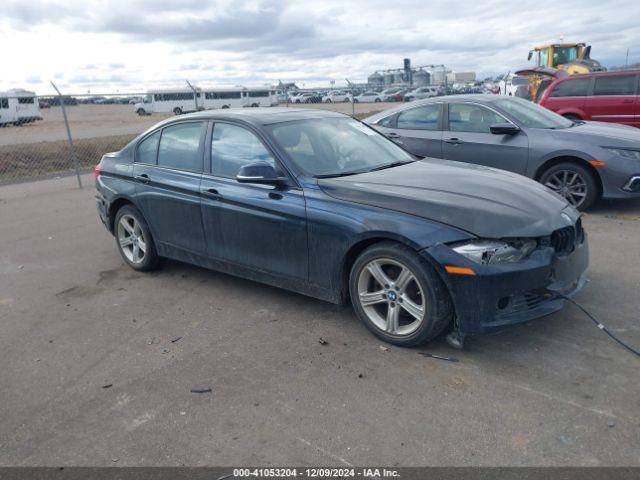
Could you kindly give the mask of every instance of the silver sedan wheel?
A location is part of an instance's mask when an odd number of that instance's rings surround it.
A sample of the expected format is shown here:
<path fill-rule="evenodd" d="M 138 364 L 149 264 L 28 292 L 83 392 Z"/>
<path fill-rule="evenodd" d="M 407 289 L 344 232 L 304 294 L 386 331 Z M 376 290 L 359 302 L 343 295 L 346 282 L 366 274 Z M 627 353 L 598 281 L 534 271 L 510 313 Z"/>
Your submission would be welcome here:
<path fill-rule="evenodd" d="M 567 199 L 573 206 L 578 207 L 584 202 L 588 192 L 587 184 L 584 178 L 577 172 L 569 170 L 560 170 L 555 172 L 546 180 L 545 185 Z"/>
<path fill-rule="evenodd" d="M 424 320 L 426 307 L 424 293 L 415 275 L 408 267 L 397 261 L 389 258 L 377 258 L 366 264 L 359 274 L 357 286 L 360 305 L 370 321 L 379 329 L 389 334 L 401 336 L 409 335 L 417 330 Z"/>
<path fill-rule="evenodd" d="M 123 215 L 120 219 L 117 228 L 117 234 L 120 247 L 125 256 L 131 263 L 138 264 L 144 261 L 147 249 L 147 244 L 141 227 L 138 221 L 132 215 Z"/>

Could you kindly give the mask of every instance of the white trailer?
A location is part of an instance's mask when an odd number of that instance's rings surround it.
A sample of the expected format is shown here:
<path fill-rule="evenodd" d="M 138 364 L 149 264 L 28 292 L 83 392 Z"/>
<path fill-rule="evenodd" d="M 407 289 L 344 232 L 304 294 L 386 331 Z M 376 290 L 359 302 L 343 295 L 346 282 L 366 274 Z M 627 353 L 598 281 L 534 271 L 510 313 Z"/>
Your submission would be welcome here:
<path fill-rule="evenodd" d="M 145 97 L 143 102 L 139 102 L 134 105 L 135 112 L 141 115 L 149 115 L 155 113 L 173 113 L 178 116 L 183 113 L 194 112 L 203 109 L 201 92 L 188 89 L 164 89 L 162 90 L 150 90 Z"/>
<path fill-rule="evenodd" d="M 21 89 L 15 89 L 5 92 L 0 92 L 0 124 L 5 125 L 11 123 L 18 125 L 33 122 L 42 118 L 39 108 L 39 102 L 34 92 Z"/>

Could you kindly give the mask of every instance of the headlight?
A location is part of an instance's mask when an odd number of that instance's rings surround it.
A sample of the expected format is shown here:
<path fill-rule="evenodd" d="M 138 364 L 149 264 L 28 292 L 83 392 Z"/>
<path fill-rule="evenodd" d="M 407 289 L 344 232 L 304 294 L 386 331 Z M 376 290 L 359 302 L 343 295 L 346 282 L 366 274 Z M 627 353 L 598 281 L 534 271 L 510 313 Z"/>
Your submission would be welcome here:
<path fill-rule="evenodd" d="M 535 240 L 527 239 L 507 242 L 488 240 L 474 240 L 459 244 L 452 245 L 451 248 L 456 252 L 479 264 L 495 264 L 516 262 L 526 257 L 535 249 L 537 244 Z"/>
<path fill-rule="evenodd" d="M 640 160 L 640 150 L 635 150 L 619 148 L 614 148 L 602 147 L 606 150 L 618 156 L 631 159 Z"/>

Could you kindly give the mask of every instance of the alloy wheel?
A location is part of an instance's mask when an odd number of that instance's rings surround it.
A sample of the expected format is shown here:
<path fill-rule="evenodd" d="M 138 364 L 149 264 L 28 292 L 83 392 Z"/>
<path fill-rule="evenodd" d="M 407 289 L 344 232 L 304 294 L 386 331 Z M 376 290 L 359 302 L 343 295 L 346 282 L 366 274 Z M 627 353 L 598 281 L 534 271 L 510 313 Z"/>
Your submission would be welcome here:
<path fill-rule="evenodd" d="M 588 188 L 585 179 L 577 172 L 569 170 L 560 170 L 555 172 L 546 180 L 545 185 L 567 199 L 573 206 L 578 207 L 583 203 L 588 193 Z"/>
<path fill-rule="evenodd" d="M 404 336 L 409 335 L 417 330 L 424 320 L 426 306 L 424 293 L 416 276 L 409 268 L 398 261 L 388 258 L 379 258 L 371 261 L 364 266 L 360 272 L 357 280 L 358 300 L 362 309 L 372 323 L 381 330 L 391 335 Z"/>
<path fill-rule="evenodd" d="M 142 263 L 145 259 L 147 248 L 147 243 L 142 229 L 138 221 L 131 215 L 123 215 L 119 221 L 117 229 L 118 241 L 122 251 L 128 260 L 132 263 L 137 264 Z"/>

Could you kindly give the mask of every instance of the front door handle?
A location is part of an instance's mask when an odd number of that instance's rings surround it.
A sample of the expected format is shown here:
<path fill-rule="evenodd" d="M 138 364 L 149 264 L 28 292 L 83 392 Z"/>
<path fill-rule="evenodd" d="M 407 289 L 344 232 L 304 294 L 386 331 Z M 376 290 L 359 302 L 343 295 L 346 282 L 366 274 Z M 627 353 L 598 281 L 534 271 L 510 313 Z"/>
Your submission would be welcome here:
<path fill-rule="evenodd" d="M 445 142 L 452 145 L 459 145 L 465 142 L 463 142 L 463 141 L 458 138 L 454 137 L 453 138 L 445 139 L 444 142 Z"/>
<path fill-rule="evenodd" d="M 136 181 L 143 183 L 149 183 L 150 179 L 148 175 L 146 174 L 139 174 L 141 175 L 137 175 L 134 177 Z"/>
<path fill-rule="evenodd" d="M 216 189 L 212 188 L 203 188 L 205 189 L 201 189 L 201 194 L 209 199 L 218 200 L 222 199 L 222 196 Z"/>
<path fill-rule="evenodd" d="M 390 132 L 385 135 L 389 138 L 393 139 L 402 138 L 401 135 L 398 134 L 394 132 Z"/>

